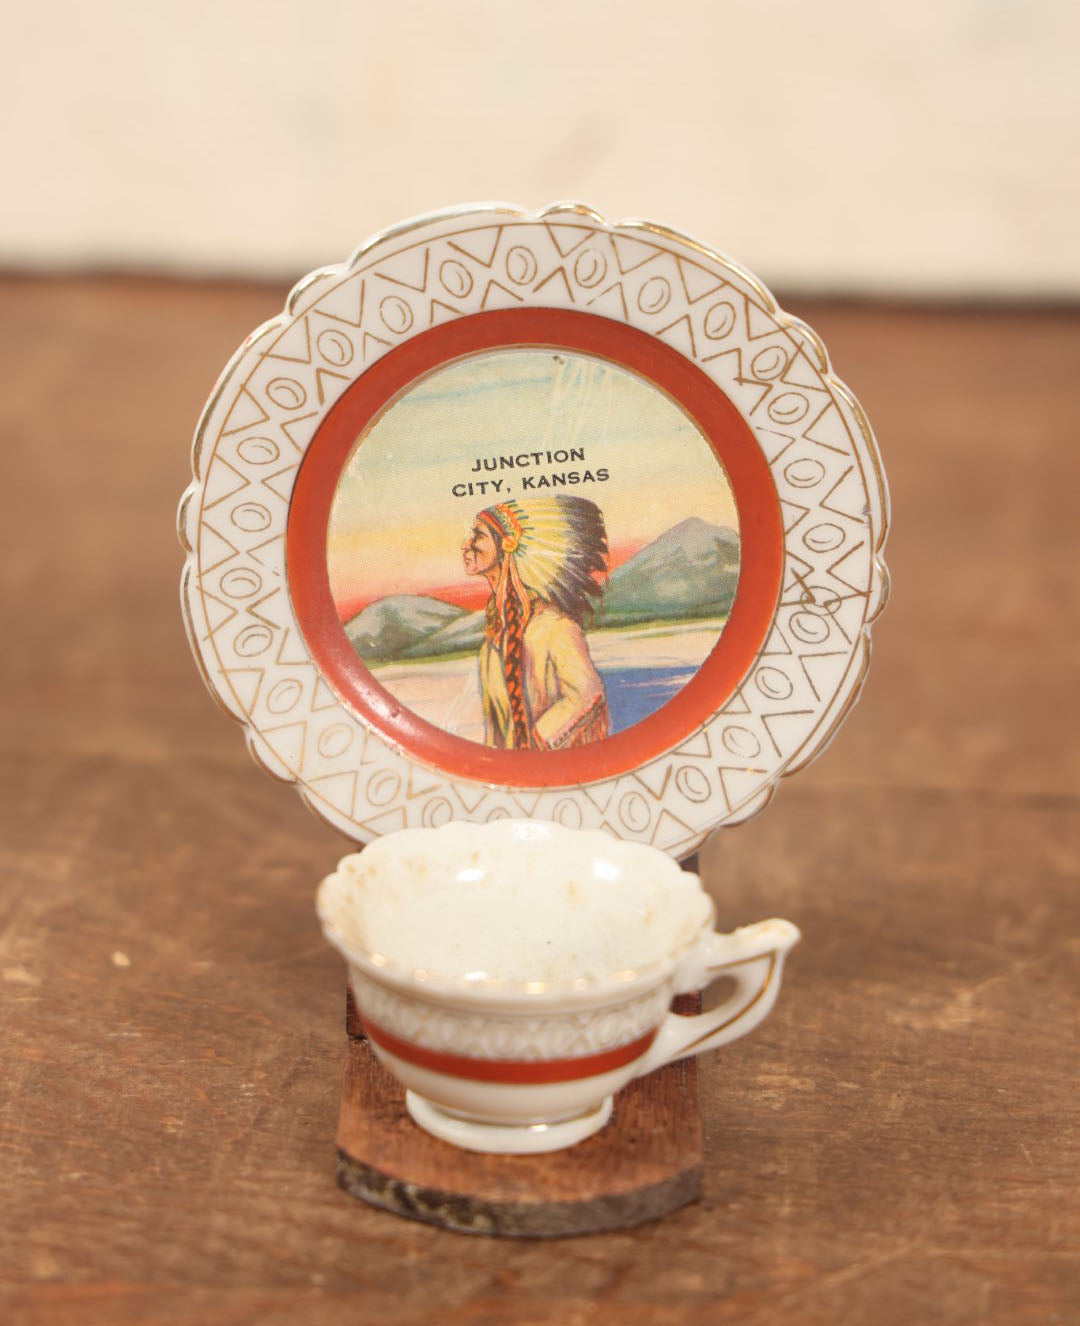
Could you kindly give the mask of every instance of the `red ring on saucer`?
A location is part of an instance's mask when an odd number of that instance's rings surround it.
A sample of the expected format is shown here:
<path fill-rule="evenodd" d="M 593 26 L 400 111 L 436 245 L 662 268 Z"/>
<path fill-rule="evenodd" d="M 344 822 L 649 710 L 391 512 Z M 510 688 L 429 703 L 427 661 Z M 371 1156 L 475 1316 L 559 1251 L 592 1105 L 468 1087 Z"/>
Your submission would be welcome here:
<path fill-rule="evenodd" d="M 668 344 L 623 323 L 573 310 L 522 308 L 483 312 L 434 327 L 387 352 L 348 387 L 318 427 L 300 467 L 292 494 L 286 533 L 286 569 L 292 605 L 312 658 L 328 683 L 358 717 L 409 758 L 454 777 L 513 787 L 575 786 L 629 773 L 684 742 L 731 697 L 753 664 L 769 632 L 781 590 L 784 560 L 783 523 L 774 481 L 752 430 L 725 393 L 699 368 Z M 358 439 L 395 398 L 422 377 L 461 357 L 499 348 L 535 348 L 574 351 L 608 360 L 649 382 L 675 400 L 700 429 L 726 470 L 738 512 L 742 563 L 729 619 L 709 656 L 679 693 L 645 719 L 603 740 L 563 751 L 501 750 L 455 736 L 415 715 L 380 684 L 351 647 L 331 596 L 326 553 L 329 516 L 338 481 Z"/>

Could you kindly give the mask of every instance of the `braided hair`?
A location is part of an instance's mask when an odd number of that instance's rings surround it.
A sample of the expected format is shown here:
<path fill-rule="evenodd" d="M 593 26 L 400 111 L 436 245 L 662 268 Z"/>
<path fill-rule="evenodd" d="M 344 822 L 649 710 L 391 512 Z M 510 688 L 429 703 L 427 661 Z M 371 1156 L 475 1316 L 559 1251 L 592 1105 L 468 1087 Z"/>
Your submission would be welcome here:
<path fill-rule="evenodd" d="M 503 668 L 510 706 L 513 728 L 514 746 L 518 748 L 528 746 L 530 738 L 530 719 L 525 698 L 523 656 L 525 627 L 526 623 L 524 606 L 516 595 L 509 595 L 504 610 L 504 627 L 502 643 Z"/>

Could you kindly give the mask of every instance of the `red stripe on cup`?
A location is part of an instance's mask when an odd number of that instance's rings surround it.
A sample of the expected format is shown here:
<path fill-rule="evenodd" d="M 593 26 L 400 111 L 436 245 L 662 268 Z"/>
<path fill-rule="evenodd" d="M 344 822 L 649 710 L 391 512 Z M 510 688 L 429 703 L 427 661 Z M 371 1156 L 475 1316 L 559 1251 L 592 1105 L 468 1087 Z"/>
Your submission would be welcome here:
<path fill-rule="evenodd" d="M 364 1029 L 371 1040 L 398 1058 L 420 1067 L 455 1077 L 480 1081 L 525 1085 L 564 1082 L 600 1075 L 631 1063 L 649 1048 L 657 1033 L 656 1028 L 634 1041 L 605 1052 L 576 1057 L 548 1060 L 499 1060 L 468 1057 L 422 1048 L 402 1039 L 362 1017 Z"/>

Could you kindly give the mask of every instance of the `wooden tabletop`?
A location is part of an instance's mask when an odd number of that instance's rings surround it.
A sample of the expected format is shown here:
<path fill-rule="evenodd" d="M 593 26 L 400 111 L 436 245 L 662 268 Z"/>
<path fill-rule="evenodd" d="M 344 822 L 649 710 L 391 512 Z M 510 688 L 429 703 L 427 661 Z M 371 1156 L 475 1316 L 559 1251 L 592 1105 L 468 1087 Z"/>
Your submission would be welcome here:
<path fill-rule="evenodd" d="M 334 1134 L 343 1051 L 343 969 L 316 929 L 312 892 L 345 843 L 249 761 L 239 732 L 203 691 L 182 633 L 174 518 L 194 423 L 217 374 L 243 336 L 281 307 L 282 289 L 140 280 L 3 279 L 2 289 L 3 585 L 0 975 L 2 982 L 0 1317 L 12 1323 L 506 1323 L 1020 1323 L 1080 1322 L 1080 1182 L 1076 1044 L 1080 928 L 1077 704 L 1080 315 L 1070 312 L 926 311 L 787 301 L 820 331 L 877 429 L 894 497 L 893 600 L 875 631 L 875 658 L 863 699 L 823 758 L 783 786 L 764 815 L 709 845 L 704 867 L 725 924 L 785 914 L 804 930 L 775 1013 L 758 1033 L 702 1063 L 707 1167 L 703 1202 L 633 1232 L 554 1242 L 498 1241 L 447 1233 L 369 1209 L 333 1186 Z"/>

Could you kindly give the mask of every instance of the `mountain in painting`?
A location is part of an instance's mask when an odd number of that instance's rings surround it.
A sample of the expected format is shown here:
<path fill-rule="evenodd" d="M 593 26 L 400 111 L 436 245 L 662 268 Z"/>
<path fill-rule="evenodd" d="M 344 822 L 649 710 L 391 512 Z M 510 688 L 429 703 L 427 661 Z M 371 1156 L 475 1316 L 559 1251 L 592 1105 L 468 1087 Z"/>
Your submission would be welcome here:
<path fill-rule="evenodd" d="M 664 533 L 615 570 L 610 576 L 597 626 L 608 627 L 654 621 L 668 621 L 723 616 L 730 610 L 739 573 L 740 549 L 738 534 L 726 526 L 713 525 L 698 517 L 690 517 Z"/>
<path fill-rule="evenodd" d="M 399 658 L 408 654 L 413 647 L 463 616 L 471 616 L 465 610 L 436 598 L 417 595 L 394 595 L 375 600 L 345 624 L 345 633 L 356 652 L 364 661 L 381 662 Z"/>
<path fill-rule="evenodd" d="M 408 649 L 402 657 L 415 658 L 477 650 L 483 638 L 486 622 L 486 612 L 474 612 L 466 612 L 417 642 Z"/>
<path fill-rule="evenodd" d="M 740 552 L 739 536 L 731 529 L 692 516 L 665 532 L 616 569 L 609 578 L 594 628 L 612 628 L 650 623 L 683 622 L 728 614 L 738 579 Z M 372 663 L 428 658 L 477 650 L 484 635 L 485 612 L 471 612 L 431 596 L 393 595 L 374 601 L 345 625 L 346 635 L 361 658 Z"/>

